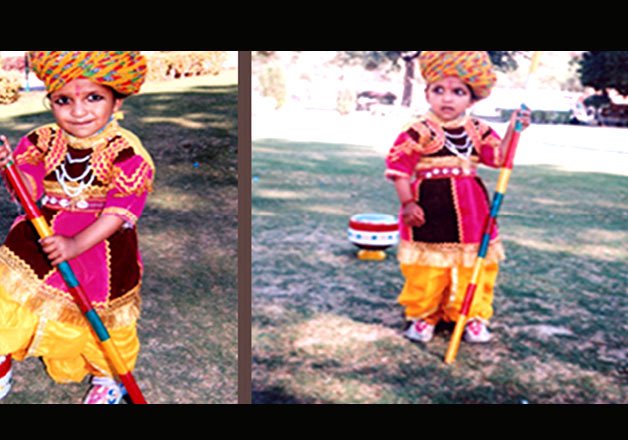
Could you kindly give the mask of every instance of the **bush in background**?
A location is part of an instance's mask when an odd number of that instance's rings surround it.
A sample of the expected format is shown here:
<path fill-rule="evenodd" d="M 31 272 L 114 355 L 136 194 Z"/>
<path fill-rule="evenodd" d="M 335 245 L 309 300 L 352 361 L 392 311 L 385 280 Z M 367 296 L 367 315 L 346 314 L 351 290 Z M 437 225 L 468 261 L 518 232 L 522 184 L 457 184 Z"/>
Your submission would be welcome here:
<path fill-rule="evenodd" d="M 22 76 L 18 73 L 14 71 L 10 71 L 0 70 L 0 104 L 9 104 L 14 102 L 18 100 L 19 96 L 19 92 L 21 85 L 22 80 Z"/>
<path fill-rule="evenodd" d="M 15 71 L 24 72 L 25 68 L 25 58 L 22 56 L 13 56 L 9 57 L 1 58 L 0 68 L 6 71 Z"/>
<path fill-rule="evenodd" d="M 148 65 L 147 80 L 155 80 L 155 81 L 202 75 L 216 75 L 220 73 L 227 58 L 227 53 L 224 51 L 185 51 L 177 52 L 174 51 L 170 52 L 163 52 L 151 54 L 146 56 Z"/>

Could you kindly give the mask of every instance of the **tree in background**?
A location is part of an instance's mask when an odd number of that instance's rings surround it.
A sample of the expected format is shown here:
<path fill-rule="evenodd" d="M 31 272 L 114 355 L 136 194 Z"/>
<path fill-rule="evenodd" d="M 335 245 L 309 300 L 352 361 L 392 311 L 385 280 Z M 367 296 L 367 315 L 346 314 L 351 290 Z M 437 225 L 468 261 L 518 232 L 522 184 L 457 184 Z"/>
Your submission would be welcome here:
<path fill-rule="evenodd" d="M 337 65 L 362 65 L 366 70 L 387 69 L 398 70 L 404 67 L 404 83 L 401 104 L 407 107 L 411 106 L 413 87 L 416 75 L 416 59 L 422 51 L 337 51 L 333 63 Z M 518 66 L 515 56 L 521 55 L 531 57 L 532 51 L 488 51 L 490 58 L 498 70 L 505 72 L 516 70 Z M 263 65 L 275 59 L 277 51 L 253 51 L 253 60 L 259 60 Z M 270 90 L 282 90 L 285 86 L 285 81 L 280 81 L 276 83 L 284 86 L 271 88 L 263 87 L 262 94 L 265 96 L 274 95 Z M 281 100 L 277 99 L 278 105 L 281 106 Z M 296 55 L 302 51 L 294 51 Z M 264 75 L 263 71 L 260 75 Z"/>
<path fill-rule="evenodd" d="M 407 107 L 411 106 L 413 83 L 415 75 L 416 58 L 420 55 L 421 51 L 343 51 L 339 53 L 339 61 L 349 63 L 359 59 L 367 70 L 373 70 L 379 68 L 383 65 L 388 64 L 395 69 L 399 69 L 402 62 L 405 70 L 404 75 L 404 83 L 403 94 L 401 104 Z M 491 60 L 498 70 L 505 72 L 515 70 L 518 66 L 514 56 L 521 51 L 488 51 Z"/>
<path fill-rule="evenodd" d="M 599 91 L 606 91 L 606 89 L 615 89 L 620 94 L 624 96 L 628 96 L 628 51 L 591 51 L 583 53 L 578 72 L 582 86 L 591 87 Z"/>

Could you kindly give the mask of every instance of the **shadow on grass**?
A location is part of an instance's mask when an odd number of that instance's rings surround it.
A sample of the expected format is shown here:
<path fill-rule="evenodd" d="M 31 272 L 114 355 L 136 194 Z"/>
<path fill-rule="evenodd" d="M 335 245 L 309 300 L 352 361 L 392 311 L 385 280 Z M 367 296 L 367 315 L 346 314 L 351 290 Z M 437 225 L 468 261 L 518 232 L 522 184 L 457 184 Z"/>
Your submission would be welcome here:
<path fill-rule="evenodd" d="M 252 402 L 258 404 L 310 404 L 315 403 L 313 400 L 301 399 L 288 394 L 282 389 L 278 387 L 273 387 L 262 391 L 252 390 Z"/>
<path fill-rule="evenodd" d="M 149 93 L 128 98 L 122 107 L 125 117 L 120 123 L 139 137 L 152 156 L 156 166 L 154 187 L 138 225 L 140 245 L 145 267 L 143 283 L 143 308 L 138 330 L 142 347 L 134 374 L 148 401 L 152 403 L 237 403 L 237 86 L 195 86 L 184 92 Z M 37 360 L 28 359 L 16 365 L 15 387 L 3 403 L 79 403 L 87 388 L 85 384 L 56 385 L 48 377 Z M 32 128 L 53 121 L 50 112 L 43 112 L 0 121 L 0 131 L 10 138 L 13 145 Z M 5 193 L 0 199 L 0 238 L 4 239 L 17 211 Z"/>
<path fill-rule="evenodd" d="M 403 284 L 392 247 L 385 262 L 366 262 L 355 259 L 356 250 L 345 237 L 349 216 L 361 212 L 396 213 L 398 208 L 393 187 L 383 178 L 384 160 L 363 146 L 266 140 L 254 142 L 253 152 L 253 266 L 254 388 L 259 399 L 268 403 L 279 389 L 279 398 L 297 401 L 378 403 L 415 402 L 518 403 L 522 401 L 552 403 L 625 402 L 626 329 L 623 323 L 627 311 L 625 274 L 628 269 L 625 222 L 628 215 L 627 177 L 599 173 L 565 172 L 549 166 L 517 166 L 498 220 L 507 253 L 497 285 L 492 324 L 495 341 L 486 347 L 463 346 L 455 368 L 446 367 L 442 361 L 452 331 L 443 327 L 429 346 L 409 344 L 399 336 L 403 322 L 396 298 Z M 480 170 L 490 191 L 495 185 L 497 170 Z M 368 334 L 367 343 L 359 337 Z"/>

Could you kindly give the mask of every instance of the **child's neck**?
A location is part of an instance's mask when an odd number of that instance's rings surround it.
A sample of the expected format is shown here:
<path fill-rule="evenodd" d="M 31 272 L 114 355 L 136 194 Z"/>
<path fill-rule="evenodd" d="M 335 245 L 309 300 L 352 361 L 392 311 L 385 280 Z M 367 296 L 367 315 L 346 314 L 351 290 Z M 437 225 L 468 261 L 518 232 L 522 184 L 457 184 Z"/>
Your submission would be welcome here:
<path fill-rule="evenodd" d="M 90 137 L 98 136 L 100 134 L 115 120 L 114 115 L 115 114 L 112 114 L 109 119 L 107 123 L 104 124 L 102 128 L 101 128 L 91 136 Z"/>
<path fill-rule="evenodd" d="M 63 132 L 71 145 L 78 148 L 89 148 L 111 137 L 115 132 L 116 134 L 118 127 L 117 120 L 113 115 L 106 124 L 95 133 L 87 137 L 79 138 L 65 131 Z"/>
<path fill-rule="evenodd" d="M 468 116 L 466 112 L 461 113 L 461 114 L 454 118 L 449 120 L 445 120 L 441 118 L 430 108 L 426 115 L 429 119 L 435 122 L 442 127 L 447 128 L 459 127 L 465 125 L 466 121 L 468 120 Z"/>

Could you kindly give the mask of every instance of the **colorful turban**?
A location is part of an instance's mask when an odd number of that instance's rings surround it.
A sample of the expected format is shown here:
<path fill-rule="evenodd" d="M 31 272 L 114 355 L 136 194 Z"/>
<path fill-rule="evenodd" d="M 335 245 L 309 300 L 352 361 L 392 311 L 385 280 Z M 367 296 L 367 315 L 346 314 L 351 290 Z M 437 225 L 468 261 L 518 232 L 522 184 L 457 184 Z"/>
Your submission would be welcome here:
<path fill-rule="evenodd" d="M 428 83 L 439 81 L 449 76 L 454 76 L 459 78 L 473 89 L 475 95 L 479 100 L 488 97 L 496 81 L 496 77 L 488 53 L 484 51 L 422 51 L 419 57 L 419 63 L 422 75 Z"/>
<path fill-rule="evenodd" d="M 147 69 L 146 58 L 137 51 L 29 51 L 29 58 L 32 68 L 38 78 L 44 82 L 48 92 L 53 92 L 59 89 L 72 80 L 79 78 L 86 78 L 99 84 L 108 86 L 124 95 L 130 95 L 138 92 L 144 80 Z"/>

